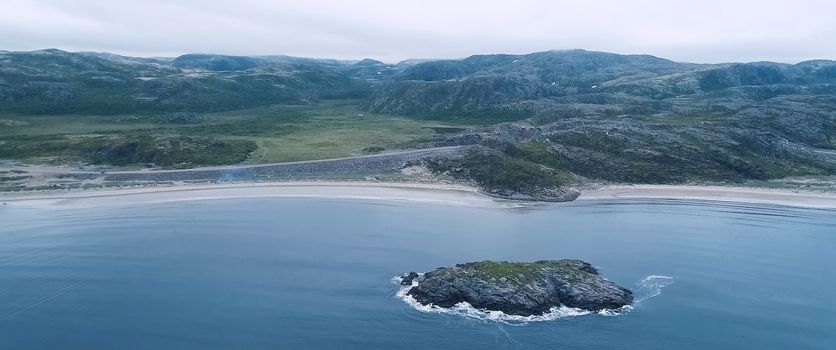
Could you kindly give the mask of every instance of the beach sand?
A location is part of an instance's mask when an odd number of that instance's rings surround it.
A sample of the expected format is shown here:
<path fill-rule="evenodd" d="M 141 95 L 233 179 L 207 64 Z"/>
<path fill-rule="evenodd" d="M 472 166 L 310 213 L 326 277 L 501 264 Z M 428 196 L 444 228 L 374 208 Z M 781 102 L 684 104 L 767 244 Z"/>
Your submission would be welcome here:
<path fill-rule="evenodd" d="M 182 201 L 209 200 L 231 198 L 268 198 L 275 197 L 346 199 L 378 201 L 416 202 L 466 206 L 510 208 L 540 204 L 500 200 L 480 193 L 478 189 L 461 185 L 439 184 L 359 182 L 334 182 L 312 181 L 306 182 L 246 183 L 157 186 L 122 189 L 97 189 L 62 191 L 0 193 L 0 202 L 4 205 L 36 207 L 94 207 Z M 619 185 L 584 191 L 577 201 L 610 201 L 622 199 L 661 199 L 700 200 L 780 205 L 799 207 L 836 209 L 836 194 L 742 187 L 666 185 Z"/>
<path fill-rule="evenodd" d="M 809 192 L 762 188 L 714 186 L 664 185 L 617 185 L 583 192 L 578 201 L 625 199 L 663 199 L 700 200 L 781 205 L 798 207 L 832 209 L 836 208 L 836 194 L 832 193 Z"/>
<path fill-rule="evenodd" d="M 294 182 L 215 184 L 156 186 L 122 189 L 97 189 L 62 191 L 0 193 L 0 201 L 7 205 L 37 207 L 44 206 L 67 207 L 94 207 L 151 203 L 239 198 L 271 198 L 280 197 L 346 199 L 381 201 L 417 202 L 484 207 L 507 207 L 520 205 L 502 201 L 498 201 L 479 193 L 477 189 L 465 186 L 440 184 L 352 182 Z"/>

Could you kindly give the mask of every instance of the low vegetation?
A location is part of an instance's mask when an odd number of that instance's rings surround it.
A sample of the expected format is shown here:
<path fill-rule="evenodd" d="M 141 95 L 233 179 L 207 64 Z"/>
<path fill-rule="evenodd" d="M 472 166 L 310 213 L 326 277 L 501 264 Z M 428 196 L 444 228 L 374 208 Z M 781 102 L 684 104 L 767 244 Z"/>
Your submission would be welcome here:
<path fill-rule="evenodd" d="M 204 165 L 234 164 L 244 161 L 256 148 L 256 144 L 248 140 L 219 140 L 208 138 L 197 138 L 177 136 L 157 137 L 145 135 L 146 136 L 92 137 L 59 137 L 48 139 L 41 137 L 35 137 L 35 142 L 27 138 L 17 138 L 0 144 L 0 158 L 17 158 L 32 157 L 54 162 L 78 161 L 94 164 L 159 166 L 164 167 L 190 167 Z"/>
<path fill-rule="evenodd" d="M 529 283 L 532 279 L 536 278 L 539 271 L 545 268 L 555 269 L 563 277 L 575 280 L 579 280 L 587 273 L 597 273 L 595 269 L 583 265 L 561 261 L 549 260 L 548 261 L 524 262 L 490 261 L 486 261 L 458 264 L 457 267 L 470 269 L 480 277 L 486 280 L 499 279 L 504 279 L 521 284 Z"/>
<path fill-rule="evenodd" d="M 556 188 L 567 185 L 571 179 L 569 175 L 563 171 L 525 160 L 494 152 L 478 151 L 473 151 L 461 158 L 449 159 L 433 159 L 425 161 L 427 168 L 436 173 L 445 174 L 458 179 L 471 180 L 489 192 L 498 193 L 533 193 L 541 189 Z"/>
<path fill-rule="evenodd" d="M 645 55 L 624 55 L 578 50 L 541 52 L 524 55 L 477 55 L 466 59 L 388 64 L 372 60 L 353 62 L 285 57 L 238 57 L 214 55 L 189 55 L 168 59 L 151 59 L 48 50 L 32 52 L 0 52 L 0 158 L 35 163 L 77 162 L 130 167 L 152 166 L 173 167 L 225 164 L 253 164 L 331 158 L 418 147 L 478 144 L 478 149 L 462 157 L 431 158 L 425 164 L 432 172 L 475 183 L 494 194 L 536 193 L 586 180 L 634 183 L 702 183 L 762 181 L 791 176 L 832 176 L 836 169 L 836 62 L 823 60 L 795 64 L 763 63 L 704 65 L 680 63 Z"/>
<path fill-rule="evenodd" d="M 121 165 L 146 164 L 151 166 L 176 167 L 191 167 L 201 165 L 216 165 L 240 163 L 248 158 L 249 154 L 256 149 L 256 144 L 248 140 L 219 140 L 207 138 L 141 136 L 115 139 L 103 138 L 98 138 L 87 140 L 86 145 L 81 148 L 80 156 L 88 158 L 92 164 L 106 164 Z"/>
<path fill-rule="evenodd" d="M 191 161 L 178 156 L 176 162 L 183 161 L 187 164 L 236 164 L 241 162 L 253 164 L 330 158 L 380 152 L 385 149 L 400 149 L 413 147 L 421 143 L 443 138 L 449 129 L 464 130 L 469 126 L 454 126 L 434 121 L 421 121 L 407 118 L 366 113 L 358 109 L 351 99 L 306 106 L 290 106 L 280 105 L 237 111 L 202 114 L 192 113 L 172 113 L 168 114 L 97 116 L 84 115 L 30 116 L 6 114 L 3 119 L 27 122 L 13 127 L 0 127 L 0 159 L 13 159 L 37 163 L 93 162 L 99 164 L 143 166 L 147 163 L 161 164 L 148 160 L 147 154 L 125 157 L 93 157 L 89 152 L 102 144 L 115 146 L 139 143 L 139 139 L 167 142 L 178 139 L 204 144 L 207 138 L 231 145 L 252 145 L 256 147 L 233 147 L 235 156 L 193 155 Z M 240 152 L 251 148 L 251 157 L 241 157 Z M 195 152 L 208 151 L 212 148 L 196 147 Z M 160 147 L 177 147 L 176 143 Z"/>

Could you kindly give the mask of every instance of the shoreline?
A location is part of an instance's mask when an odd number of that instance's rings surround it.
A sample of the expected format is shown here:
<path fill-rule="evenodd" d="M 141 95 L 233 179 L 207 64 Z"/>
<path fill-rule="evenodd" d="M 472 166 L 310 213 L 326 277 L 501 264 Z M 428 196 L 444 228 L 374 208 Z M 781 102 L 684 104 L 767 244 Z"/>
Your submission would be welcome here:
<path fill-rule="evenodd" d="M 707 185 L 655 185 L 638 184 L 634 185 L 614 185 L 591 190 L 583 191 L 577 201 L 632 199 L 692 200 L 737 203 L 777 205 L 793 207 L 822 209 L 836 209 L 836 193 L 796 191 L 784 189 L 776 189 L 753 187 L 742 187 Z"/>
<path fill-rule="evenodd" d="M 386 182 L 344 181 L 294 181 L 292 182 L 273 182 L 155 186 L 121 189 L 95 189 L 35 192 L 8 192 L 0 193 L 0 201 L 5 205 L 18 205 L 30 207 L 91 207 L 153 203 L 230 199 L 261 198 L 310 198 L 429 203 L 481 207 L 515 207 L 520 205 L 493 198 L 480 193 L 478 189 L 462 185 Z"/>
<path fill-rule="evenodd" d="M 506 200 L 490 196 L 473 187 L 455 184 L 430 183 L 350 181 L 294 181 L 290 182 L 273 182 L 155 186 L 121 189 L 97 189 L 33 192 L 0 192 L 0 201 L 5 205 L 36 207 L 88 207 L 207 200 L 255 198 L 310 198 L 429 203 L 479 207 L 510 208 L 541 205 L 550 202 L 527 202 Z M 793 207 L 825 209 L 836 209 L 836 193 L 794 191 L 790 190 L 746 187 L 675 185 L 614 185 L 583 191 L 576 201 L 581 202 L 629 199 L 692 200 L 777 205 Z"/>

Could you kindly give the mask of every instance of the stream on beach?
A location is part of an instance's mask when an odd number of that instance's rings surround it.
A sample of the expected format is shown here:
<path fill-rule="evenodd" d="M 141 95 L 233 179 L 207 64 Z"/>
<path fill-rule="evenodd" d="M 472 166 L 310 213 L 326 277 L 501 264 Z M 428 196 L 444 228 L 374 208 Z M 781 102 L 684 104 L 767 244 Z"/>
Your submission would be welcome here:
<path fill-rule="evenodd" d="M 836 211 L 701 201 L 665 200 L 594 200 L 519 208 L 488 208 L 379 200 L 337 200 L 309 198 L 254 198 L 152 203 L 85 208 L 68 206 L 2 206 L 0 214 L 0 349 L 609 349 L 832 349 L 836 340 Z M 399 286 L 392 282 L 393 277 L 409 271 L 425 271 L 462 262 L 485 260 L 527 261 L 562 258 L 582 259 L 598 267 L 604 277 L 633 290 L 639 302 L 631 309 L 615 314 L 562 313 L 539 319 L 522 320 L 464 310 L 418 309 L 398 298 Z"/>

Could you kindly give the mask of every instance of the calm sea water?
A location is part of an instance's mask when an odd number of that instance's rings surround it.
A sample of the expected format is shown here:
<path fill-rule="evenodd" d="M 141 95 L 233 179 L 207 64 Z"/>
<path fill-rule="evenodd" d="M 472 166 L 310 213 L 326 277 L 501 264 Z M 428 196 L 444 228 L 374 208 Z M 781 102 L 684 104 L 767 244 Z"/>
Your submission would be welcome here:
<path fill-rule="evenodd" d="M 628 201 L 555 204 L 534 209 L 491 209 L 422 204 L 301 199 L 240 199 L 83 209 L 32 209 L 0 206 L 0 349 L 747 349 L 834 349 L 836 339 L 836 211 L 676 201 Z M 598 266 L 604 276 L 636 291 L 644 300 L 628 313 L 617 316 L 587 315 L 540 322 L 506 323 L 449 314 L 419 312 L 395 297 L 398 287 L 391 282 L 392 276 L 408 271 L 423 271 L 460 262 L 488 259 L 525 261 L 577 257 Z M 651 279 L 668 285 L 648 285 L 648 275 Z"/>

